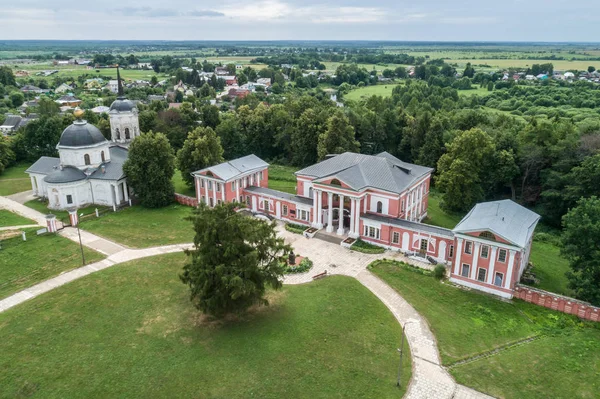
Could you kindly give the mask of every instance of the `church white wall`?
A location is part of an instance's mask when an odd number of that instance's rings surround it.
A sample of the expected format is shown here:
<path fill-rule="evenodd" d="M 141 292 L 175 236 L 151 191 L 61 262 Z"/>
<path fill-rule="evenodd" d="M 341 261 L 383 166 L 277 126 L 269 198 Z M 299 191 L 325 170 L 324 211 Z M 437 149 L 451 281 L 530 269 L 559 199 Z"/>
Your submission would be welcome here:
<path fill-rule="evenodd" d="M 40 197 L 47 197 L 47 186 L 43 179 L 44 179 L 46 175 L 33 173 L 29 173 L 30 179 L 31 179 L 32 189 L 34 193 L 34 195 L 36 195 Z"/>
<path fill-rule="evenodd" d="M 88 181 L 82 181 L 84 182 L 79 182 L 63 184 L 47 184 L 47 190 L 50 209 L 61 209 L 61 210 L 73 208 L 78 208 L 90 204 L 92 200 L 91 192 Z M 69 204 L 69 197 L 70 196 L 71 201 Z"/>
<path fill-rule="evenodd" d="M 98 167 L 102 162 L 102 152 L 104 153 L 105 161 L 106 162 L 110 161 L 109 141 L 106 142 L 100 145 L 92 147 L 76 148 L 59 148 L 59 155 L 61 164 L 66 165 L 74 166 L 81 169 L 84 169 L 88 167 Z M 85 165 L 85 156 L 87 153 L 90 157 L 90 165 Z"/>
<path fill-rule="evenodd" d="M 109 113 L 112 141 L 114 142 L 125 143 L 130 141 L 140 135 L 138 114 L 136 109 L 132 112 L 125 112 L 121 113 L 117 112 L 113 112 Z M 126 140 L 126 129 L 129 129 L 130 138 Z"/>

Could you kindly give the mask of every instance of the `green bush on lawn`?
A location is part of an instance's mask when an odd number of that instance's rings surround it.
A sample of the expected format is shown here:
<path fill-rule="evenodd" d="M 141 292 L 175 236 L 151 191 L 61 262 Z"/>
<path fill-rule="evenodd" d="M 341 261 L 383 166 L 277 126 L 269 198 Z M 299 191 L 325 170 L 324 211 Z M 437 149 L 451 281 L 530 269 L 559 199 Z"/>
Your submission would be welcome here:
<path fill-rule="evenodd" d="M 286 223 L 285 225 L 285 229 L 293 233 L 299 234 L 303 234 L 306 229 L 309 227 L 302 225 L 290 223 Z"/>
<path fill-rule="evenodd" d="M 299 265 L 298 266 L 294 266 L 287 264 L 286 263 L 285 269 L 285 273 L 302 273 L 307 271 L 311 269 L 313 265 L 313 263 L 310 259 L 306 257 L 301 260 Z"/>
<path fill-rule="evenodd" d="M 356 251 L 359 252 L 370 254 L 377 254 L 384 253 L 385 249 L 381 247 L 369 243 L 364 241 L 359 238 L 355 242 L 351 247 L 351 249 Z"/>

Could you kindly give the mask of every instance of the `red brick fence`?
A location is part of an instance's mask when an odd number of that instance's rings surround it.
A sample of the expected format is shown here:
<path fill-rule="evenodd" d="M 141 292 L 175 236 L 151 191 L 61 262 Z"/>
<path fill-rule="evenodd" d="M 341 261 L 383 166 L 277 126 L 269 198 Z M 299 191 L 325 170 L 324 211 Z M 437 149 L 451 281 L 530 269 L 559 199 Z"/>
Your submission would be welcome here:
<path fill-rule="evenodd" d="M 592 306 L 591 304 L 578 300 L 524 285 L 516 284 L 514 294 L 515 297 L 528 302 L 551 309 L 566 313 L 575 315 L 583 319 L 594 321 L 600 321 L 600 308 Z"/>
<path fill-rule="evenodd" d="M 198 205 L 198 200 L 195 198 L 175 193 L 175 200 L 180 204 L 193 207 L 197 207 Z"/>

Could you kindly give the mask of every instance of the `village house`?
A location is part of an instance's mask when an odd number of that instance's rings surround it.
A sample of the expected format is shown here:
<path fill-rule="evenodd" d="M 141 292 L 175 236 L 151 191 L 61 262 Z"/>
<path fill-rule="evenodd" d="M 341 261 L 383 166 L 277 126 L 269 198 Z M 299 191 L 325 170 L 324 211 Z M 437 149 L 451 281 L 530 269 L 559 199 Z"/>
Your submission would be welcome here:
<path fill-rule="evenodd" d="M 54 102 L 58 103 L 61 107 L 78 107 L 82 102 L 82 100 L 76 98 L 76 97 L 70 95 L 66 95 L 61 97 Z"/>
<path fill-rule="evenodd" d="M 11 114 L 7 115 L 4 121 L 0 127 L 0 132 L 2 132 L 2 134 L 7 135 L 16 131 L 17 130 L 22 119 L 22 117 L 17 115 L 9 115 Z"/>
<path fill-rule="evenodd" d="M 254 154 L 197 171 L 193 173 L 197 200 L 213 206 L 223 202 L 237 202 L 245 204 L 254 214 L 260 214 L 287 222 L 313 227 L 310 237 L 319 231 L 333 239 L 338 236 L 341 245 L 351 243 L 358 238 L 376 245 L 417 257 L 425 262 L 440 263 L 449 266 L 450 281 L 469 287 L 510 299 L 514 294 L 515 287 L 528 263 L 533 233 L 539 219 L 538 215 L 509 200 L 477 204 L 465 218 L 452 230 L 421 223 L 427 214 L 432 169 L 404 162 L 386 152 L 375 155 L 348 153 L 328 156 L 325 160 L 296 172 L 297 183 L 295 195 L 268 188 L 268 165 Z"/>
<path fill-rule="evenodd" d="M 57 87 L 54 91 L 54 92 L 59 94 L 66 93 L 67 93 L 73 90 L 73 87 L 65 83 L 63 83 Z"/>

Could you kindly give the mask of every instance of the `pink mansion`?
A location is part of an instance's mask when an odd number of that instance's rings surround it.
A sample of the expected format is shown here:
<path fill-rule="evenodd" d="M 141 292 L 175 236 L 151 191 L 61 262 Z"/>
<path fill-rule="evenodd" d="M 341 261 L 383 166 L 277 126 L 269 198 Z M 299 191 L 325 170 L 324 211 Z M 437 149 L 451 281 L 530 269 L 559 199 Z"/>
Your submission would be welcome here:
<path fill-rule="evenodd" d="M 295 224 L 300 224 L 324 230 L 324 234 L 340 236 L 340 243 L 347 237 L 358 238 L 376 245 L 429 259 L 450 266 L 450 281 L 507 298 L 512 298 L 515 287 L 528 263 L 533 233 L 540 216 L 509 200 L 497 201 L 477 204 L 453 230 L 421 223 L 427 215 L 428 199 L 432 169 L 404 162 L 386 152 L 375 155 L 366 155 L 347 152 L 342 154 L 329 156 L 323 161 L 296 172 L 297 183 L 295 195 L 268 188 L 268 164 L 253 154 L 194 172 L 197 200 L 213 206 L 222 202 L 244 202 L 252 212 Z"/>

